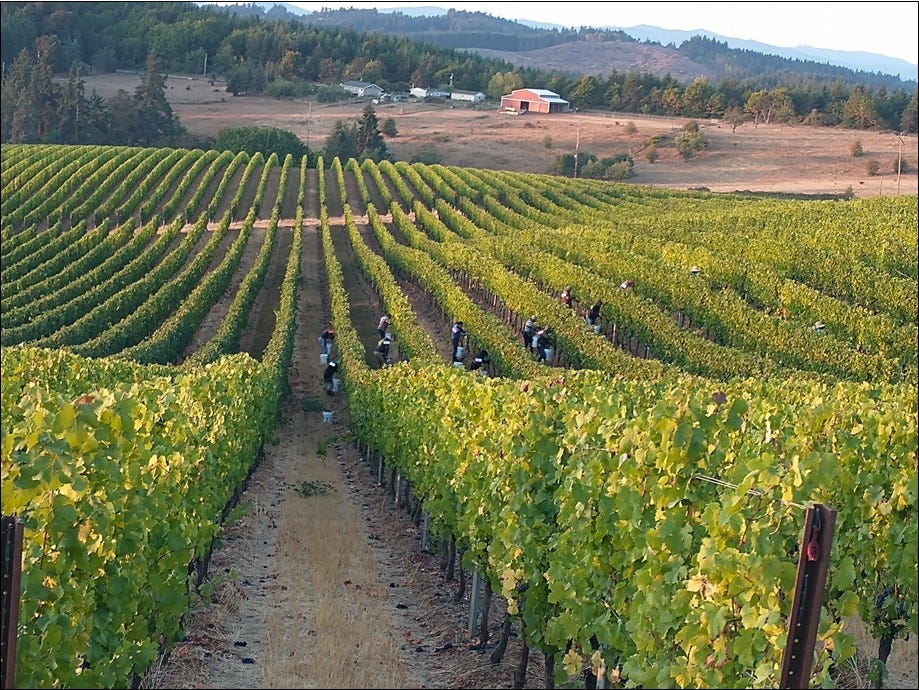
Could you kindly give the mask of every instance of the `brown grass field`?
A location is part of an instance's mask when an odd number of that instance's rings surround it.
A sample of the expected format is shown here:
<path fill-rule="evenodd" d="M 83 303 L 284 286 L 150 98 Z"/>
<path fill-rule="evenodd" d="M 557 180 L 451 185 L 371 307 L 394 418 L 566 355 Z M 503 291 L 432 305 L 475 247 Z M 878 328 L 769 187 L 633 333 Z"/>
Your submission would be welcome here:
<path fill-rule="evenodd" d="M 917 136 L 798 125 L 742 125 L 735 130 L 721 121 L 699 121 L 709 148 L 687 162 L 681 159 L 672 144 L 659 147 L 660 158 L 653 164 L 646 159 L 646 142 L 654 135 L 671 138 L 680 132 L 687 119 L 594 111 L 551 115 L 528 114 L 516 116 L 502 114 L 494 103 L 486 107 L 446 102 L 442 104 L 392 103 L 374 106 L 379 122 L 393 118 L 398 134 L 385 141 L 397 160 L 406 160 L 430 146 L 444 165 L 547 173 L 558 155 L 578 151 L 591 153 L 600 158 L 630 152 L 635 162 L 635 184 L 681 189 L 704 188 L 714 192 L 749 191 L 773 193 L 839 195 L 850 192 L 858 197 L 918 194 Z M 349 122 L 359 118 L 367 101 L 353 101 L 331 105 L 230 95 L 220 83 L 213 85 L 201 78 L 168 77 L 166 96 L 184 126 L 194 134 L 216 136 L 223 128 L 235 126 L 275 126 L 294 132 L 311 150 L 320 149 L 337 121 Z M 94 90 L 107 99 L 119 89 L 132 93 L 140 78 L 135 73 L 86 76 L 86 94 Z M 878 162 L 879 174 L 868 175 L 868 162 Z M 863 154 L 855 158 L 851 153 L 856 142 L 861 143 Z M 903 164 L 897 175 L 898 160 Z"/>

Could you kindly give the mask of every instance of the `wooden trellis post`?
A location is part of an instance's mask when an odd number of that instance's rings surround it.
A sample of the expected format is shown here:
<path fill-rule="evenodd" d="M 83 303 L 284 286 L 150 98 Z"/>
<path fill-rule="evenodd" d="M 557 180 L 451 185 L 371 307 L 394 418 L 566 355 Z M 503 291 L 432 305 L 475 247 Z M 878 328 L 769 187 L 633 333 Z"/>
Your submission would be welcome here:
<path fill-rule="evenodd" d="M 23 524 L 17 516 L 2 515 L 2 542 L 2 599 L 2 612 L 0 616 L 2 627 L 0 634 L 0 656 L 2 656 L 2 689 L 14 688 L 17 638 L 22 557 Z"/>
<path fill-rule="evenodd" d="M 812 667 L 820 614 L 828 568 L 830 551 L 837 512 L 819 504 L 815 504 L 807 510 L 800 550 L 798 568 L 791 613 L 789 617 L 787 641 L 783 657 L 783 664 L 779 688 L 784 689 L 807 689 Z"/>

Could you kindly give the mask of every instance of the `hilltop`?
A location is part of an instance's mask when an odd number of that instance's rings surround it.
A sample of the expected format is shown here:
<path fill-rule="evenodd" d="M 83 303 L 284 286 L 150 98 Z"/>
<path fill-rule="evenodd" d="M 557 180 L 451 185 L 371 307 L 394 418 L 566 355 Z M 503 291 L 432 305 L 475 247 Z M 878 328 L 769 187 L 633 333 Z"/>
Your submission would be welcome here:
<path fill-rule="evenodd" d="M 567 28 L 559 25 L 497 17 L 486 13 L 429 7 L 358 8 L 324 9 L 312 13 L 289 3 L 264 3 L 230 4 L 223 7 L 231 14 L 297 21 L 305 24 L 400 36 L 450 49 L 456 49 L 506 61 L 516 66 L 606 77 L 613 71 L 636 71 L 688 82 L 701 76 L 714 81 L 722 79 L 761 79 L 770 73 L 782 72 L 785 78 L 821 78 L 894 89 L 916 84 L 919 67 L 903 60 L 866 52 L 830 50 L 807 46 L 788 48 L 724 36 L 703 29 L 688 31 L 663 29 L 655 26 Z"/>

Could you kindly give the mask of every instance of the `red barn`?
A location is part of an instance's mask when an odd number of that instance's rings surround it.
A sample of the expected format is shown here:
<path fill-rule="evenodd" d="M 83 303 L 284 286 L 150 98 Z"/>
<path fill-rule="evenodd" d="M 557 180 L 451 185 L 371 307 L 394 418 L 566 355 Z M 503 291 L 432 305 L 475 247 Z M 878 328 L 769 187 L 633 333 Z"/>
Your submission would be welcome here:
<path fill-rule="evenodd" d="M 528 112 L 547 113 L 570 112 L 570 103 L 551 91 L 540 89 L 516 89 L 509 94 L 501 97 L 501 109 L 512 109 L 520 113 Z"/>

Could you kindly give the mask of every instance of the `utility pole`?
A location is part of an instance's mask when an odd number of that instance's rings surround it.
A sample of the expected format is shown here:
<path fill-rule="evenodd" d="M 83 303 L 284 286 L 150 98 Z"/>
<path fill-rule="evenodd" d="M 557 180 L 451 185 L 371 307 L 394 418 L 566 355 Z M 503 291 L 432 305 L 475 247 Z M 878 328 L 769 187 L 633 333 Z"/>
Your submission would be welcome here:
<path fill-rule="evenodd" d="M 574 178 L 578 177 L 579 148 L 580 140 L 580 120 L 577 123 L 577 132 L 576 147 L 574 157 Z"/>
<path fill-rule="evenodd" d="M 306 132 L 306 145 L 307 149 L 309 148 L 310 136 L 311 114 L 312 106 L 312 102 L 310 99 L 308 107 L 308 112 Z"/>
<path fill-rule="evenodd" d="M 900 178 L 901 172 L 902 150 L 903 140 L 898 134 L 899 145 L 897 165 L 897 196 L 901 195 L 900 194 Z"/>
<path fill-rule="evenodd" d="M 204 61 L 204 67 L 203 76 L 206 77 L 207 71 L 207 62 L 208 56 L 207 52 L 205 52 Z"/>

